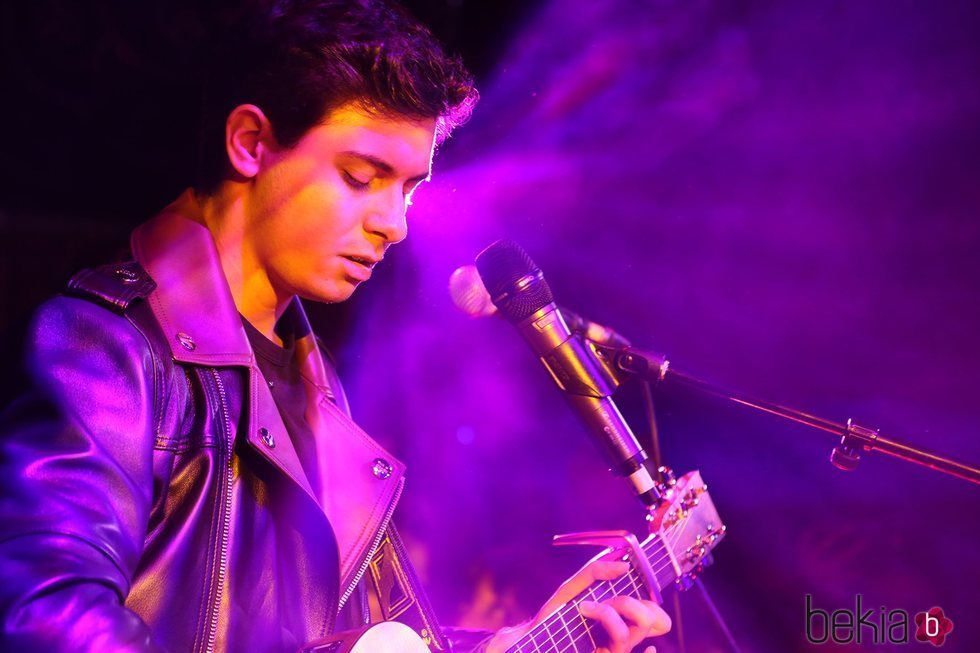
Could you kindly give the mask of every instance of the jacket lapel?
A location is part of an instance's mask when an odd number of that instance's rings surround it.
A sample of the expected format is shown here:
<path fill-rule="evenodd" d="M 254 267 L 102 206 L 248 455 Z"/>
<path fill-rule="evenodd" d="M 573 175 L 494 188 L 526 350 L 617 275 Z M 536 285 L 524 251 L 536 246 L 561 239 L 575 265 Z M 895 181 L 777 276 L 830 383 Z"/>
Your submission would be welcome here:
<path fill-rule="evenodd" d="M 333 402 L 343 398 L 339 387 L 334 388 L 299 300 L 295 298 L 283 315 L 297 336 L 296 350 L 307 395 L 306 418 L 314 434 L 317 459 L 323 484 L 319 494 L 310 486 L 266 382 L 259 371 L 238 312 L 225 279 L 211 233 L 202 224 L 175 211 L 166 211 L 133 231 L 131 242 L 133 254 L 158 286 L 147 300 L 166 335 L 173 359 L 181 363 L 213 367 L 240 366 L 248 368 L 248 405 L 246 430 L 248 443 L 309 495 L 321 507 L 336 535 L 341 556 L 341 589 L 358 575 L 364 558 L 393 509 L 403 481 L 405 466 L 377 444 Z"/>
<path fill-rule="evenodd" d="M 320 350 L 298 298 L 294 299 L 280 319 L 289 321 L 288 327 L 296 336 L 296 353 L 307 397 L 305 418 L 316 435 L 316 453 L 322 480 L 319 502 L 334 528 L 340 550 L 342 589 L 355 580 L 363 560 L 363 551 L 371 549 L 375 544 L 379 529 L 388 519 L 400 492 L 405 466 L 380 446 L 349 417 L 342 391 L 328 373 Z"/>

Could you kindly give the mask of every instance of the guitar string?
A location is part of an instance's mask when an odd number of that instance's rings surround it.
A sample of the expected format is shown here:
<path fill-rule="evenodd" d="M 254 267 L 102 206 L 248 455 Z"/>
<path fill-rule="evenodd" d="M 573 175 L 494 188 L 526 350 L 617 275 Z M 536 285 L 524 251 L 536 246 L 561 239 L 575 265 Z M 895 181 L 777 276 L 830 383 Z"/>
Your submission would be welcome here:
<path fill-rule="evenodd" d="M 560 623 L 568 633 L 569 645 L 573 647 L 582 634 L 588 634 L 591 640 L 592 625 L 583 621 L 581 631 L 576 623 L 572 629 L 563 617 L 573 611 L 581 616 L 574 600 L 561 608 L 551 617 L 537 626 L 521 639 L 530 639 L 535 648 L 540 651 L 537 643 L 533 639 L 544 632 L 551 641 L 555 650 L 560 652 L 569 650 L 569 648 L 560 648 L 550 632 L 550 628 Z M 613 581 L 607 581 L 607 587 L 597 598 L 591 587 L 587 589 L 597 601 L 600 601 L 625 594 L 620 590 L 632 587 L 637 589 L 637 597 L 640 597 L 637 579 L 634 575 L 633 569 Z M 672 567 L 671 563 L 654 568 L 655 577 L 661 572 Z M 670 554 L 659 557 L 656 561 L 651 561 L 651 567 L 668 557 Z M 514 653 L 520 653 L 524 647 L 518 642 Z M 631 595 L 629 591 L 624 595 Z M 559 635 L 560 641 L 564 637 Z"/>
<path fill-rule="evenodd" d="M 586 633 L 592 639 L 591 630 L 593 626 L 582 620 L 582 630 L 575 623 L 573 631 L 563 617 L 573 611 L 582 617 L 574 599 L 567 604 L 558 609 L 554 614 L 525 635 L 522 639 L 530 639 L 532 644 L 540 651 L 533 638 L 560 622 L 568 634 L 569 642 L 573 650 L 581 634 Z M 666 559 L 671 559 L 670 552 L 673 547 L 666 546 L 663 540 L 667 534 L 669 544 L 676 544 L 684 533 L 684 526 L 691 520 L 687 517 L 679 521 L 670 528 L 668 533 L 661 532 L 651 539 L 647 547 L 640 547 L 643 554 L 655 554 L 657 551 L 647 551 L 647 549 L 661 549 L 662 556 L 649 562 L 659 585 L 659 573 L 667 569 L 672 569 L 672 574 L 677 571 L 673 569 L 673 559 L 661 566 L 655 566 Z M 621 595 L 620 580 L 624 581 L 625 586 L 631 585 L 637 590 L 636 595 L 641 597 L 634 570 L 630 569 L 627 573 L 611 582 L 607 581 L 609 597 L 602 595 L 599 601 Z M 566 648 L 559 649 L 550 632 L 546 632 L 558 652 L 570 650 Z M 520 653 L 522 647 L 519 642 L 514 644 L 517 649 L 514 653 Z M 595 598 L 595 594 L 590 586 L 587 591 Z"/>
<path fill-rule="evenodd" d="M 570 650 L 566 647 L 560 647 L 550 632 L 551 627 L 561 622 L 568 634 L 569 644 L 573 647 L 583 633 L 587 633 L 591 640 L 591 632 L 592 626 L 583 621 L 581 630 L 576 623 L 573 630 L 562 617 L 574 611 L 579 615 L 584 616 L 576 609 L 568 609 L 573 606 L 571 602 L 561 608 L 550 618 L 525 635 L 521 640 L 528 639 L 539 652 L 541 650 L 535 640 L 540 634 L 545 634 L 554 646 L 554 650 L 560 652 Z M 614 580 L 616 582 L 606 581 L 607 587 L 601 590 L 601 582 L 594 586 L 586 589 L 597 602 L 623 594 L 620 590 L 627 586 L 636 584 L 629 582 L 620 582 L 633 575 L 629 572 Z M 523 645 L 518 641 L 513 649 L 507 649 L 517 652 L 523 651 Z M 592 587 L 599 587 L 600 591 L 598 597 Z M 565 638 L 559 635 L 560 640 Z"/>
<path fill-rule="evenodd" d="M 583 634 L 588 635 L 594 646 L 594 639 L 592 635 L 592 630 L 595 626 L 595 622 L 589 623 L 582 620 L 581 628 L 577 622 L 571 629 L 563 617 L 573 612 L 582 616 L 575 604 L 569 604 L 561 609 L 550 619 L 543 624 L 549 628 L 554 627 L 559 621 L 569 634 L 567 646 L 559 646 L 555 641 L 555 650 L 559 652 L 571 650 L 577 651 L 577 642 L 581 640 Z M 622 595 L 633 596 L 637 598 L 642 598 L 640 583 L 642 579 L 632 570 L 612 582 L 608 582 L 604 590 L 601 584 L 596 586 L 600 588 L 598 597 L 590 587 L 589 590 L 595 600 L 600 601 Z M 655 575 L 672 567 L 672 563 L 655 568 Z M 536 647 L 538 642 L 533 642 Z M 559 640 L 564 639 L 560 635 Z"/>
<path fill-rule="evenodd" d="M 563 609 L 556 613 L 552 618 L 541 624 L 522 638 L 530 641 L 537 651 L 541 651 L 536 639 L 538 635 L 545 633 L 553 646 L 553 650 L 559 653 L 571 650 L 577 651 L 576 645 L 582 638 L 583 633 L 588 635 L 594 647 L 595 641 L 592 635 L 593 624 L 586 622 L 583 615 L 576 609 Z M 629 591 L 624 593 L 619 590 L 630 587 L 639 589 L 636 582 L 636 578 L 630 574 L 626 574 L 615 583 L 608 583 L 608 587 L 597 596 L 589 589 L 595 599 L 600 601 L 617 596 L 626 595 L 631 595 Z M 574 611 L 582 619 L 581 626 L 576 622 L 569 624 L 562 617 Z M 552 634 L 550 628 L 560 623 L 568 634 L 564 635 L 558 632 L 558 642 Z M 516 643 L 514 649 L 507 649 L 516 653 L 521 653 L 524 649 L 524 644 Z M 568 639 L 567 645 L 563 640 Z M 641 596 L 637 590 L 637 597 Z M 663 566 L 660 570 L 668 568 Z M 627 581 L 621 583 L 620 579 Z"/>
<path fill-rule="evenodd" d="M 588 635 L 595 649 L 595 642 L 591 632 L 594 625 L 587 622 L 577 608 L 577 604 L 574 600 L 560 608 L 553 616 L 534 629 L 551 627 L 559 620 L 568 634 L 568 646 L 562 648 L 551 638 L 558 653 L 570 650 L 578 652 L 577 645 L 583 632 Z M 655 554 L 658 547 L 664 555 L 651 562 L 652 568 L 663 560 L 671 558 L 670 553 L 677 546 L 667 546 L 664 542 L 665 538 L 670 545 L 675 545 L 684 534 L 684 528 L 691 519 L 687 517 L 672 526 L 667 533 L 661 532 L 651 539 L 646 547 L 641 546 L 641 551 L 645 554 Z M 636 596 L 641 597 L 639 584 L 635 569 L 630 569 L 627 573 L 611 582 L 607 580 L 607 590 L 612 598 L 623 594 L 619 592 L 622 579 L 629 586 L 636 590 Z M 578 614 L 582 623 L 581 631 L 576 622 L 574 631 L 562 618 L 573 611 Z M 668 563 L 653 570 L 657 583 L 661 585 L 658 574 L 666 569 L 671 569 L 671 575 L 677 574 L 671 559 Z M 538 644 L 532 639 L 535 633 L 532 631 L 524 637 L 532 637 L 531 642 L 539 652 Z M 597 598 L 591 587 L 587 589 L 593 600 Z M 599 601 L 607 598 L 603 594 Z"/>
<path fill-rule="evenodd" d="M 670 552 L 674 547 L 667 547 L 668 543 L 672 545 L 676 544 L 685 532 L 684 528 L 691 519 L 687 516 L 673 525 L 667 532 L 661 531 L 651 538 L 646 547 L 640 546 L 641 550 L 646 556 L 661 553 L 660 557 L 650 562 L 657 583 L 660 584 L 659 573 L 670 568 L 673 576 L 676 572 L 673 560 L 662 566 L 656 566 L 664 560 L 671 558 Z M 583 632 L 591 636 L 591 626 L 582 618 L 583 626 L 581 632 L 576 623 L 574 633 L 563 617 L 573 611 L 582 616 L 577 607 L 578 602 L 573 600 L 561 607 L 550 617 L 530 631 L 521 640 L 530 639 L 531 643 L 540 651 L 533 638 L 545 631 L 557 650 L 558 646 L 548 629 L 560 622 L 567 633 L 571 646 L 575 646 L 576 641 Z M 641 596 L 634 576 L 635 570 L 631 568 L 627 573 L 611 582 L 607 580 L 607 591 L 611 594 L 607 598 L 604 592 L 599 601 L 620 595 L 621 585 L 632 586 L 637 589 L 637 597 Z M 516 653 L 522 649 L 522 645 L 517 641 L 512 649 Z M 591 586 L 587 589 L 593 599 L 597 598 L 593 590 Z"/>
<path fill-rule="evenodd" d="M 636 586 L 634 574 L 636 572 L 632 569 L 612 582 L 607 582 L 607 589 L 597 598 L 591 587 L 586 589 L 599 601 L 623 594 L 621 590 L 631 585 Z M 530 631 L 525 637 L 535 637 L 547 629 L 559 623 L 565 626 L 564 616 L 573 611 L 580 614 L 577 608 L 577 603 L 573 600 L 558 610 L 550 617 Z M 672 562 L 658 567 L 662 561 L 670 557 L 666 551 L 666 547 L 663 547 L 662 555 L 655 560 L 650 561 L 656 577 L 661 572 L 672 567 Z M 660 548 L 664 545 L 655 538 L 651 540 L 651 545 L 647 548 L 654 549 Z M 591 637 L 591 630 L 587 625 L 583 630 L 588 631 Z M 576 628 L 577 634 L 581 633 Z M 642 550 L 646 554 L 650 552 Z"/>

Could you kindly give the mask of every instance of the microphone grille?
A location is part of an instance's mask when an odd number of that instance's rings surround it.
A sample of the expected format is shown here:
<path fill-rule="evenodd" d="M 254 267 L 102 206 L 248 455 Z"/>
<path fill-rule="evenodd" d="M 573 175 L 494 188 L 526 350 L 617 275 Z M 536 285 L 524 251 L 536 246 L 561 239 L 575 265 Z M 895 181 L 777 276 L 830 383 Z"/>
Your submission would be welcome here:
<path fill-rule="evenodd" d="M 522 247 L 513 241 L 503 240 L 493 243 L 479 254 L 474 262 L 493 303 L 503 316 L 512 322 L 519 322 L 553 302 L 553 297 L 549 287 L 541 271 Z"/>

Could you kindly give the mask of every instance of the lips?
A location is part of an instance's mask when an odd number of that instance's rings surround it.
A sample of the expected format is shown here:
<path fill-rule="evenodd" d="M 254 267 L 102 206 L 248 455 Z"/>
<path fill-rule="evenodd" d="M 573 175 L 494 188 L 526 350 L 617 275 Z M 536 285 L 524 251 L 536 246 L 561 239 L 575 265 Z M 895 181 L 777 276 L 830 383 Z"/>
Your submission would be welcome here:
<path fill-rule="evenodd" d="M 371 277 L 373 268 L 380 260 L 380 258 L 376 258 L 372 255 L 358 255 L 340 255 L 346 262 L 345 266 L 347 271 L 348 276 L 357 281 L 366 281 Z"/>
<path fill-rule="evenodd" d="M 342 257 L 354 262 L 367 268 L 371 269 L 380 262 L 380 258 L 376 258 L 372 255 L 342 255 Z"/>

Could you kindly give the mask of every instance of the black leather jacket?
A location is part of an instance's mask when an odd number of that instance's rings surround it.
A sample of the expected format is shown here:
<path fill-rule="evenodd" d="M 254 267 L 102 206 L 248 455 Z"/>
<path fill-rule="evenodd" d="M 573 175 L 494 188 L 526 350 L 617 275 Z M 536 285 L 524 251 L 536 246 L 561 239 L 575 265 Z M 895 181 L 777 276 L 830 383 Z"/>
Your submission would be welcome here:
<path fill-rule="evenodd" d="M 67 294 L 49 301 L 37 312 L 29 337 L 27 359 L 34 389 L 5 410 L 0 427 L 0 651 L 291 651 L 333 629 L 339 605 L 347 604 L 393 512 L 403 485 L 404 467 L 349 420 L 339 383 L 310 335 L 296 342 L 309 400 L 306 417 L 316 436 L 317 458 L 325 491 L 318 495 L 310 488 L 267 386 L 256 365 L 207 229 L 178 213 L 164 213 L 135 231 L 132 239 L 133 263 L 86 272 L 73 278 Z M 288 311 L 298 325 L 307 324 L 298 300 Z"/>

